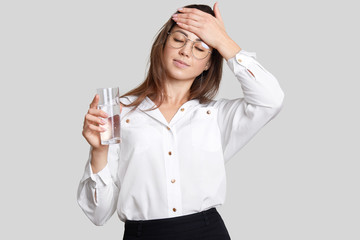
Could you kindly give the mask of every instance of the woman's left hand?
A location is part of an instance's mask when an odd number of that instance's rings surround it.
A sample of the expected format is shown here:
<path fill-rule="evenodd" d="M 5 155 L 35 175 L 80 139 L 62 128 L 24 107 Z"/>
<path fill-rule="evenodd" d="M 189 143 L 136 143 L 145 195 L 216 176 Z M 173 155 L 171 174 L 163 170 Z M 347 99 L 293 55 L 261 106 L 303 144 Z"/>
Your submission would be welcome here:
<path fill-rule="evenodd" d="M 218 6 L 217 1 L 214 5 L 213 10 L 215 14 L 215 17 L 209 14 L 198 9 L 192 8 L 183 8 L 178 10 L 180 13 L 173 15 L 173 19 L 180 27 L 193 33 L 203 40 L 205 43 L 214 48 L 218 50 L 223 57 L 227 60 L 242 49 L 230 38 L 226 32 L 222 18 Z"/>

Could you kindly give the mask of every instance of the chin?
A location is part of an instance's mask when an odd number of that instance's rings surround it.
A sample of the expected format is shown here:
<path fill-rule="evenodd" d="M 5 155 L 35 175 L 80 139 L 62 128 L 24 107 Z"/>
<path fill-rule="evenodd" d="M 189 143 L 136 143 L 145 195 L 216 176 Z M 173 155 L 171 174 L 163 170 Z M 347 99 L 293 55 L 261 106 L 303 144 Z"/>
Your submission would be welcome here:
<path fill-rule="evenodd" d="M 193 74 L 189 74 L 184 72 L 178 71 L 170 71 L 168 74 L 169 78 L 177 80 L 182 80 L 182 81 L 191 79 L 195 79 L 196 76 L 193 76 Z"/>
<path fill-rule="evenodd" d="M 194 70 L 189 68 L 190 69 L 181 69 L 174 67 L 171 66 L 167 71 L 167 76 L 170 78 L 177 80 L 183 80 L 181 81 L 188 80 L 193 80 L 199 75 L 194 75 Z M 199 74 L 201 74 L 200 72 Z"/>

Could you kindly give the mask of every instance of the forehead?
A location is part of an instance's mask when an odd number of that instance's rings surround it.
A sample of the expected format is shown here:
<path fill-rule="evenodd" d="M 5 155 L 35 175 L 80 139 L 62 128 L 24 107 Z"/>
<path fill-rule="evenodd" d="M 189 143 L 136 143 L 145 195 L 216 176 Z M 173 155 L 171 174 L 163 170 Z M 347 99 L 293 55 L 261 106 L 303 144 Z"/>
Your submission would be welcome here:
<path fill-rule="evenodd" d="M 178 31 L 180 31 L 184 33 L 188 36 L 189 39 L 193 40 L 197 40 L 197 39 L 201 40 L 201 38 L 200 38 L 195 34 L 182 28 L 177 25 L 176 25 L 172 28 L 171 32 Z"/>

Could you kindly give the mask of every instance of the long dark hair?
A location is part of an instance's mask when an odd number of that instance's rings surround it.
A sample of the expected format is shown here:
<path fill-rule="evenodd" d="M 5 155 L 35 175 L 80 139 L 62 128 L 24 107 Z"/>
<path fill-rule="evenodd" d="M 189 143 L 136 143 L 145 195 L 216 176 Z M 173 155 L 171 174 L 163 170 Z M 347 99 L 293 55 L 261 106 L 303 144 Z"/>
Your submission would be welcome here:
<path fill-rule="evenodd" d="M 159 100 L 158 108 L 163 103 L 165 94 L 164 80 L 166 76 L 163 57 L 164 46 L 167 40 L 168 34 L 175 25 L 176 23 L 170 18 L 162 27 L 157 34 L 156 38 L 152 46 L 150 57 L 150 66 L 145 81 L 140 85 L 121 96 L 124 97 L 130 95 L 139 96 L 135 101 L 129 104 L 122 104 L 127 107 L 135 106 L 133 110 L 148 96 L 149 98 Z M 223 58 L 219 52 L 215 49 L 213 49 L 209 68 L 196 77 L 190 89 L 190 95 L 189 100 L 198 99 L 200 103 L 208 103 L 215 97 L 219 89 L 222 74 L 223 62 Z M 194 4 L 183 7 L 186 8 L 195 8 L 215 16 L 213 10 L 207 5 L 202 5 Z"/>

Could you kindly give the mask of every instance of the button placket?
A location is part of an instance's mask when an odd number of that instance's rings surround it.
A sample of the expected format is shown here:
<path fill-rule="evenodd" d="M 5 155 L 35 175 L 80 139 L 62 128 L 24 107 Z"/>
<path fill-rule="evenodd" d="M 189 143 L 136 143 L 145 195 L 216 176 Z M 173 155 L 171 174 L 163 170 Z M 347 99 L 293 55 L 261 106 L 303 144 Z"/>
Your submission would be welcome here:
<path fill-rule="evenodd" d="M 165 137 L 163 141 L 166 141 L 165 148 L 165 156 L 166 154 L 165 163 L 166 177 L 168 197 L 169 216 L 177 216 L 181 213 L 180 208 L 181 210 L 181 197 L 180 188 L 178 180 L 179 172 L 179 165 L 177 156 L 176 151 L 176 131 L 174 131 L 174 127 L 170 128 L 168 125 L 164 130 Z"/>
<path fill-rule="evenodd" d="M 180 106 L 180 107 L 174 116 L 171 120 L 171 127 L 172 127 L 177 124 L 178 121 L 182 121 L 180 120 L 186 118 L 186 115 L 191 113 L 191 110 L 197 101 L 198 102 L 200 101 L 196 99 L 194 99 L 187 102 Z M 164 124 L 167 125 L 169 124 Z"/>

